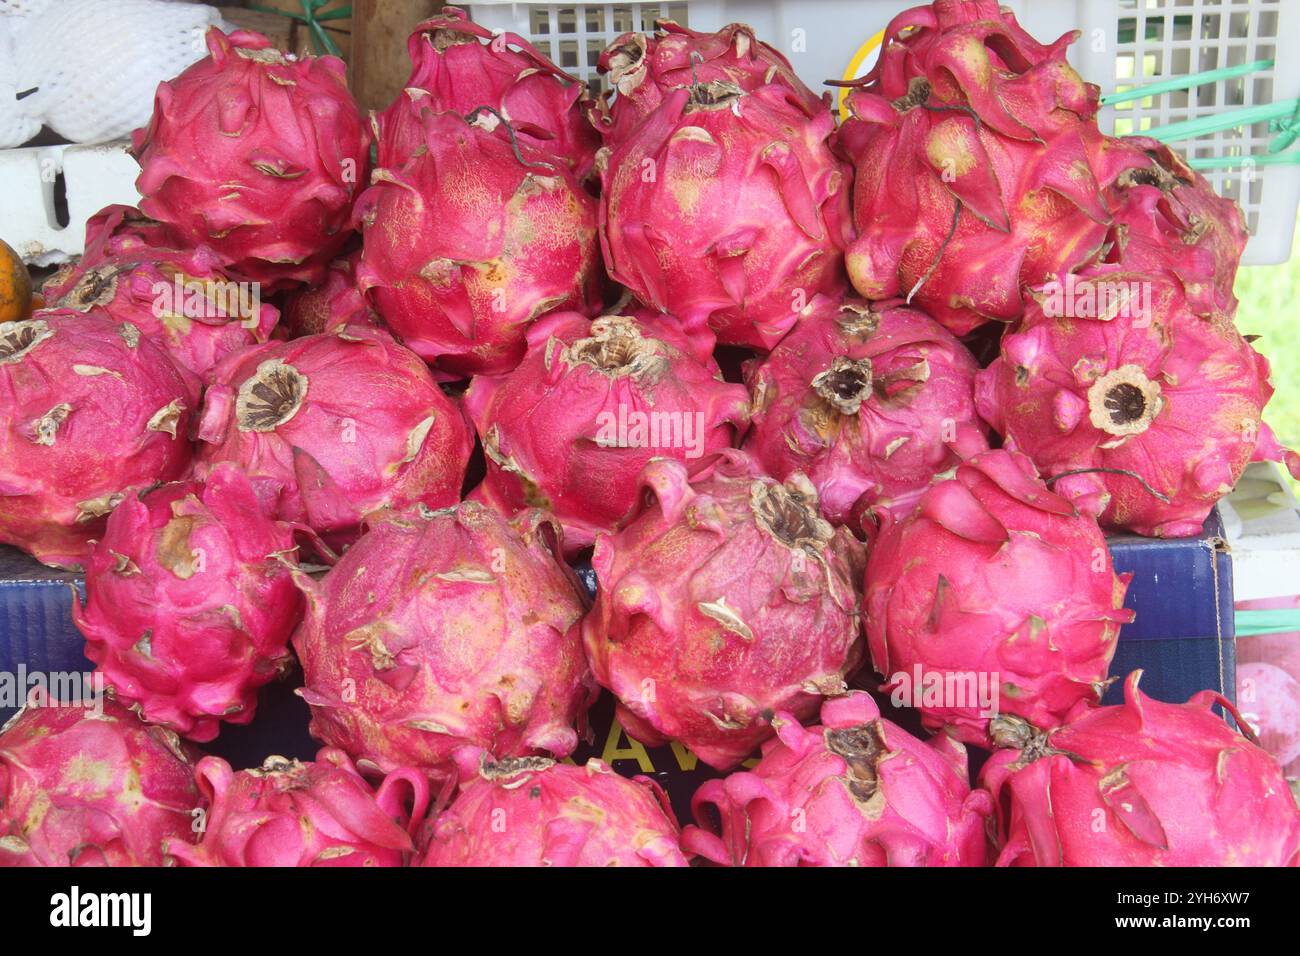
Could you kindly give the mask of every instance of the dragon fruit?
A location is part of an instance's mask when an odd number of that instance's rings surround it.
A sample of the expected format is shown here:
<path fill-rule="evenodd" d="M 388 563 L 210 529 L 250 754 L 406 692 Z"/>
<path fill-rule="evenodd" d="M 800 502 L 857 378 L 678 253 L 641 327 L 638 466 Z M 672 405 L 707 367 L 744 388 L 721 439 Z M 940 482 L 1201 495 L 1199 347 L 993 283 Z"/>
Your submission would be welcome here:
<path fill-rule="evenodd" d="M 238 278 L 262 283 L 268 292 L 302 283 L 319 284 L 329 263 L 348 240 L 352 203 L 366 174 L 370 134 L 345 83 L 344 63 L 333 56 L 294 58 L 275 50 L 264 36 L 241 30 L 228 35 L 214 28 L 207 33 L 208 56 L 158 88 L 152 121 L 133 135 L 133 152 L 143 168 L 136 185 L 142 196 L 141 211 L 168 226 L 187 247 L 210 246 L 221 265 Z"/>
<path fill-rule="evenodd" d="M 360 249 L 331 263 L 323 284 L 317 287 L 304 289 L 291 294 L 286 303 L 283 324 L 293 336 L 299 336 L 330 333 L 349 325 L 378 325 L 378 318 L 367 302 L 357 283 L 355 271 L 360 258 Z"/>
<path fill-rule="evenodd" d="M 260 768 L 234 772 L 227 762 L 211 755 L 200 760 L 194 772 L 208 809 L 200 843 L 167 844 L 167 853 L 182 865 L 250 867 L 400 867 L 415 853 L 411 834 L 417 830 L 429 801 L 429 782 L 417 771 L 401 770 L 388 774 L 375 791 L 341 750 L 323 747 L 313 763 L 268 756 Z M 406 807 L 409 790 L 414 805 Z"/>
<path fill-rule="evenodd" d="M 576 626 L 586 604 L 572 572 L 558 560 L 558 527 L 536 510 L 509 522 L 489 508 L 467 501 L 453 508 L 405 512 L 377 522 L 318 584 L 301 573 L 296 576 L 308 599 L 307 616 L 292 642 L 305 672 L 304 697 L 312 709 L 311 734 L 329 745 L 339 747 L 363 765 L 388 771 L 412 766 L 442 780 L 453 776 L 456 755 L 467 748 L 504 758 L 546 751 L 563 758 L 578 745 L 574 725 L 590 705 L 594 690 Z"/>
<path fill-rule="evenodd" d="M 464 10 L 446 6 L 441 15 L 418 24 L 407 41 L 413 69 L 405 90 L 376 120 L 380 167 L 399 168 L 423 142 L 418 136 L 419 125 L 410 121 L 423 109 L 467 114 L 481 106 L 491 107 L 511 124 L 521 144 L 558 158 L 580 182 L 587 179 L 593 170 L 599 139 L 584 117 L 582 82 L 564 72 L 525 39 L 511 32 L 495 32 L 470 21 Z"/>
<path fill-rule="evenodd" d="M 789 713 L 778 713 L 772 721 L 778 737 L 764 744 L 762 757 L 753 769 L 703 783 L 693 796 L 692 807 L 699 826 L 685 828 L 683 848 L 724 866 L 983 866 L 986 853 L 985 822 L 994 809 L 987 791 L 970 789 L 965 747 L 943 733 L 923 742 L 882 717 L 870 695 L 857 690 L 822 704 L 820 726 L 804 727 Z M 720 835 L 708 819 L 712 807 L 721 823 Z"/>
<path fill-rule="evenodd" d="M 1282 459 L 1300 477 L 1300 456 L 1281 447 L 1260 416 L 1272 392 L 1267 363 L 1229 322 L 1201 319 L 1190 312 L 1181 283 L 1152 274 L 1128 274 L 1101 267 L 1084 271 L 1029 307 L 1021 324 L 1003 336 L 1000 357 L 977 376 L 977 404 L 982 416 L 1005 438 L 1005 445 L 1027 454 L 1044 475 L 1059 476 L 1054 489 L 1109 527 L 1128 529 L 1144 535 L 1179 537 L 1197 534 L 1217 500 L 1230 491 L 1251 459 Z"/>
<path fill-rule="evenodd" d="M 598 537 L 592 562 L 599 583 L 595 605 L 582 623 L 583 636 L 595 678 L 617 696 L 617 719 L 632 737 L 650 746 L 678 740 L 716 770 L 731 770 L 773 733 L 769 718 L 774 710 L 790 711 L 799 720 L 813 715 L 823 695 L 842 693 L 862 657 L 857 587 L 864 558 L 862 545 L 844 528 L 835 529 L 818 515 L 816 490 L 800 472 L 783 484 L 763 474 L 755 461 L 742 452 L 726 450 L 692 481 L 685 463 L 669 459 L 652 460 L 640 478 L 648 498 L 641 511 L 622 531 Z"/>
<path fill-rule="evenodd" d="M 254 716 L 257 689 L 282 672 L 290 660 L 288 641 L 301 616 L 302 600 L 283 559 L 295 552 L 292 529 L 263 516 L 250 482 L 235 466 L 225 462 L 211 470 L 204 485 L 188 481 L 153 486 L 126 495 L 108 519 L 106 534 L 96 543 L 86 570 L 86 606 L 76 601 L 74 620 L 87 640 L 85 651 L 118 699 L 138 710 L 144 718 L 200 742 L 215 739 L 221 721 L 246 725 Z"/>
<path fill-rule="evenodd" d="M 599 308 L 601 279 L 596 234 L 596 204 L 566 168 L 539 152 L 513 142 L 516 133 L 491 113 L 481 113 L 471 122 L 456 114 L 423 112 L 424 148 L 401 168 L 378 168 L 356 208 L 365 239 L 357 274 L 358 283 L 387 325 L 412 349 L 450 375 L 508 372 L 523 357 L 527 324 L 552 309 L 574 308 L 592 313 Z"/>
<path fill-rule="evenodd" d="M 1236 666 L 1237 682 L 1237 700 L 1242 709 L 1242 715 L 1260 739 L 1261 745 L 1284 767 L 1300 758 L 1300 682 L 1284 669 L 1271 663 L 1238 661 Z"/>
<path fill-rule="evenodd" d="M 202 380 L 223 357 L 257 343 L 266 341 L 280 317 L 277 309 L 260 301 L 260 292 L 245 283 L 235 283 L 221 272 L 210 249 L 184 250 L 145 241 L 167 242 L 160 230 L 141 223 L 138 213 L 129 207 L 111 205 L 87 222 L 87 252 L 76 266 L 67 266 L 45 283 L 43 291 L 48 306 L 86 313 L 97 307 L 117 322 L 129 322 L 166 351 L 172 359 Z"/>
<path fill-rule="evenodd" d="M 472 446 L 472 437 L 459 407 L 441 392 L 423 362 L 380 329 L 352 326 L 330 334 L 269 343 L 233 355 L 218 366 L 206 395 L 198 436 L 204 443 L 195 470 L 201 481 L 221 462 L 234 462 L 247 473 L 268 511 L 281 520 L 308 525 L 332 546 L 343 546 L 355 539 L 366 516 L 381 509 L 422 504 L 436 508 L 457 502 Z"/>
<path fill-rule="evenodd" d="M 997 714 L 1018 716 L 1041 728 L 1056 726 L 1078 701 L 1099 702 L 1121 625 L 1134 617 L 1122 604 L 1129 577 L 1115 575 L 1104 538 L 1095 520 L 1077 512 L 1070 502 L 1048 490 L 1024 455 L 995 449 L 958 464 L 953 477 L 935 483 L 923 494 L 912 516 L 897 522 L 886 511 L 867 563 L 864 604 L 868 644 L 875 670 L 886 678 L 886 688 L 920 710 L 926 728 L 943 728 L 960 740 L 987 747 L 989 719 Z"/>
<path fill-rule="evenodd" d="M 835 121 L 825 108 L 810 117 L 791 98 L 789 87 L 775 81 L 748 91 L 730 80 L 714 80 L 671 90 L 626 140 L 613 147 L 604 171 L 600 213 L 602 247 L 608 272 L 647 305 L 679 317 L 705 352 L 711 347 L 710 328 L 719 343 L 769 349 L 791 328 L 807 302 L 817 293 L 836 294 L 844 289 L 843 251 L 851 236 L 848 167 L 833 156 L 827 144 Z"/>
<path fill-rule="evenodd" d="M 483 759 L 477 768 L 467 768 L 459 796 L 429 829 L 427 847 L 420 866 L 482 867 L 529 866 L 598 867 L 609 866 L 680 867 L 688 864 L 678 845 L 678 824 L 663 792 L 649 777 L 622 778 L 603 762 L 592 758 L 582 767 L 558 763 L 547 758 L 529 757 L 494 761 Z"/>
<path fill-rule="evenodd" d="M 781 480 L 796 470 L 804 472 L 816 486 L 823 515 L 834 524 L 846 524 L 858 502 L 890 510 L 896 518 L 906 517 L 935 474 L 989 447 L 974 407 L 973 384 L 977 364 L 964 346 L 941 326 L 919 311 L 894 305 L 873 306 L 854 300 L 814 298 L 797 324 L 765 360 L 749 365 L 746 378 L 753 393 L 753 425 L 743 447 L 755 455 L 769 473 Z"/>
<path fill-rule="evenodd" d="M 1040 284 L 1096 258 L 1105 242 L 1112 219 L 1089 159 L 1102 137 L 1095 122 L 1099 89 L 1083 82 L 1065 60 L 1066 47 L 1078 34 L 1067 34 L 1048 46 L 1039 44 L 994 0 L 938 0 L 898 15 L 886 29 L 879 62 L 847 97 L 850 116 L 838 131 L 838 146 L 855 163 L 854 218 L 859 237 L 848 249 L 846 263 L 852 284 L 869 300 L 905 296 L 959 336 L 990 320 L 1012 321 L 1021 313 L 1021 287 Z"/>
<path fill-rule="evenodd" d="M 192 776 L 193 753 L 165 728 L 146 725 L 120 704 L 101 698 L 97 708 L 74 706 L 28 706 L 0 730 L 0 866 L 159 866 L 164 864 L 163 843 L 181 844 L 193 839 L 193 817 L 202 802 Z"/>
<path fill-rule="evenodd" d="M 0 323 L 0 518 L 0 541 L 26 550 L 46 564 L 78 569 L 89 555 L 89 542 L 103 532 L 105 518 L 131 485 L 178 479 L 190 468 L 192 450 L 187 437 L 196 382 L 132 324 L 113 322 L 101 308 L 85 314 L 63 310 L 40 310 L 24 321 Z"/>
<path fill-rule="evenodd" d="M 744 386 L 725 383 L 714 360 L 698 361 L 674 319 L 640 309 L 631 315 L 606 315 L 593 322 L 578 313 L 555 313 L 536 322 L 527 333 L 528 351 L 520 367 L 500 377 L 476 376 L 465 396 L 465 407 L 483 442 L 489 470 L 474 497 L 508 514 L 529 506 L 547 507 L 563 524 L 565 549 L 571 554 L 590 546 L 599 532 L 616 529 L 636 506 L 638 475 L 654 456 L 690 462 L 729 445 L 748 420 L 749 396 Z"/>
<path fill-rule="evenodd" d="M 1164 144 L 1144 137 L 1105 138 L 1093 152 L 1093 163 L 1107 187 L 1106 197 L 1115 217 L 1100 261 L 1120 266 L 1124 271 L 1171 275 L 1181 286 L 1191 312 L 1204 318 L 1231 321 L 1237 307 L 1232 284 L 1248 236 L 1241 210 L 1233 201 L 1219 197 L 1210 184 Z"/>
<path fill-rule="evenodd" d="M 1010 718 L 996 721 L 995 736 L 1003 747 L 985 764 L 980 778 L 997 801 L 1004 844 L 997 865 L 1058 866 L 1279 866 L 1300 864 L 1300 813 L 1273 758 L 1229 727 L 1211 708 L 1217 703 L 1237 716 L 1231 704 L 1219 694 L 1204 690 L 1180 706 L 1143 696 L 1138 688 L 1140 670 L 1127 677 L 1123 704 L 1099 708 L 1077 707 L 1063 727 L 1043 733 Z"/>
<path fill-rule="evenodd" d="M 740 23 L 729 24 L 715 33 L 696 32 L 671 20 L 657 20 L 654 34 L 630 32 L 617 37 L 602 53 L 596 65 L 599 72 L 606 75 L 615 97 L 611 105 L 608 94 L 592 104 L 587 114 L 607 145 L 615 146 L 627 138 L 639 122 L 658 108 L 667 94 L 677 88 L 717 81 L 733 83 L 748 93 L 772 82 L 785 88 L 809 118 L 827 110 L 825 96 L 814 93 L 796 75 L 788 60 L 777 49 L 757 39 L 752 28 Z"/>

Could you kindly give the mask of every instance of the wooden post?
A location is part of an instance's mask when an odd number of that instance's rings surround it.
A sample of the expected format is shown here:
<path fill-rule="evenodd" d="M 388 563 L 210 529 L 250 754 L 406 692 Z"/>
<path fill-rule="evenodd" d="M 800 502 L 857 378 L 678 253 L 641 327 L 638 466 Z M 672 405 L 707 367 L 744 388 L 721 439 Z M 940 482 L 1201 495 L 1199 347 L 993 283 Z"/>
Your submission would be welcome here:
<path fill-rule="evenodd" d="M 354 0 L 352 24 L 352 55 L 350 74 L 352 90 L 363 110 L 386 108 L 403 88 L 410 74 L 410 65 L 406 50 L 407 37 L 418 22 L 435 14 L 445 4 L 439 0 Z"/>

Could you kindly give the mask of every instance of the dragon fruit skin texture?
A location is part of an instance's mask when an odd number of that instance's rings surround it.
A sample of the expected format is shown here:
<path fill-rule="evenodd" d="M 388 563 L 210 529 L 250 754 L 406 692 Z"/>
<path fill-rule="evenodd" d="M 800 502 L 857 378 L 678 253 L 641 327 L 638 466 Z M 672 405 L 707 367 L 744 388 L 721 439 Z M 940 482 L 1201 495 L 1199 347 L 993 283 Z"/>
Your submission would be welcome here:
<path fill-rule="evenodd" d="M 684 848 L 718 864 L 738 866 L 984 866 L 987 849 L 985 822 L 994 811 L 988 792 L 969 787 L 965 747 L 944 733 L 923 742 L 882 717 L 875 702 L 865 692 L 855 691 L 823 702 L 820 725 L 804 728 L 788 712 L 775 715 L 776 738 L 763 744 L 763 756 L 754 768 L 703 783 L 691 801 L 699 826 L 683 831 Z M 721 823 L 720 835 L 706 819 L 709 806 L 716 811 Z"/>
<path fill-rule="evenodd" d="M 453 113 L 422 113 L 423 149 L 401 168 L 378 168 L 355 210 L 365 238 L 357 273 L 358 284 L 385 323 L 415 352 L 453 375 L 506 372 L 517 364 L 525 351 L 524 332 L 530 321 L 561 307 L 593 313 L 600 307 L 601 281 L 596 202 L 561 164 L 528 147 L 515 148 L 497 118 L 485 113 L 471 122 Z"/>
<path fill-rule="evenodd" d="M 54 567 L 80 568 L 89 556 L 89 542 L 103 532 L 105 518 L 129 486 L 180 478 L 190 467 L 192 452 L 187 436 L 197 383 L 133 325 L 113 322 L 101 309 L 88 314 L 43 309 L 24 321 L 0 324 L 0 518 L 0 542 L 15 545 Z"/>
<path fill-rule="evenodd" d="M 788 60 L 776 48 L 758 40 L 751 26 L 733 22 L 714 33 L 697 32 L 670 20 L 658 20 L 653 34 L 630 32 L 617 37 L 602 53 L 596 66 L 617 96 L 610 102 L 607 94 L 593 103 L 588 115 L 607 146 L 615 146 L 624 141 L 644 118 L 654 111 L 674 88 L 688 87 L 694 82 L 707 83 L 719 81 L 733 83 L 748 92 L 770 83 L 784 87 L 809 118 L 827 109 L 824 95 L 815 94 L 798 78 Z"/>
<path fill-rule="evenodd" d="M 195 471 L 201 481 L 221 462 L 234 462 L 247 473 L 268 511 L 281 520 L 306 525 L 335 547 L 354 541 L 366 516 L 383 509 L 421 505 L 440 507 L 457 502 L 473 440 L 459 406 L 441 392 L 422 360 L 377 328 L 348 327 L 333 334 L 308 336 L 286 342 L 274 341 L 231 356 L 214 371 L 214 384 L 207 389 L 198 435 L 203 443 Z"/>
<path fill-rule="evenodd" d="M 185 250 L 146 243 L 145 238 L 165 242 L 157 225 L 138 225 L 140 214 L 128 206 L 109 206 L 87 222 L 87 252 L 75 266 L 67 266 L 44 284 L 43 292 L 48 306 L 86 313 L 97 307 L 117 322 L 130 322 L 178 363 L 202 380 L 223 357 L 266 340 L 279 320 L 279 311 L 222 273 L 214 256 L 209 249 Z"/>
<path fill-rule="evenodd" d="M 1036 727 L 1056 726 L 1078 701 L 1099 702 L 1121 625 L 1134 617 L 1122 604 L 1129 577 L 1115 575 L 1104 538 L 1095 520 L 1077 512 L 1070 502 L 1047 489 L 1025 456 L 995 449 L 959 464 L 953 477 L 931 485 L 910 517 L 898 523 L 885 514 L 868 559 L 863 607 L 872 663 L 891 691 L 910 683 L 921 704 L 922 723 L 929 729 L 942 729 L 964 742 L 988 747 L 989 704 L 999 714 L 1020 716 Z M 981 702 L 970 698 L 983 679 L 996 698 Z M 936 705 L 923 692 L 931 685 L 945 689 Z"/>
<path fill-rule="evenodd" d="M 1087 270 L 1061 288 L 1066 298 L 1048 296 L 1031 304 L 1020 324 L 1003 336 L 1000 357 L 977 375 L 976 398 L 981 415 L 1005 438 L 1004 444 L 1029 456 L 1045 476 L 1063 475 L 1053 488 L 1105 525 L 1149 536 L 1182 537 L 1198 534 L 1215 503 L 1231 490 L 1250 460 L 1281 459 L 1300 477 L 1300 456 L 1281 447 L 1260 416 L 1272 393 L 1267 362 L 1227 320 L 1202 319 L 1192 313 L 1181 284 L 1166 276 L 1121 273 L 1101 267 Z M 1086 305 L 1089 299 L 1113 301 L 1110 312 Z M 1079 304 L 1094 315 L 1074 315 Z"/>
<path fill-rule="evenodd" d="M 244 725 L 253 719 L 257 689 L 281 673 L 290 661 L 288 641 L 302 613 L 302 598 L 282 557 L 292 558 L 295 547 L 291 528 L 264 516 L 248 479 L 228 462 L 212 469 L 203 485 L 190 481 L 165 484 L 128 494 L 109 517 L 106 532 L 93 549 L 86 573 L 87 602 L 75 601 L 74 621 L 87 640 L 85 651 L 120 701 L 137 708 L 142 717 L 201 743 L 215 738 L 221 721 Z"/>
<path fill-rule="evenodd" d="M 1211 185 L 1168 146 L 1148 138 L 1135 136 L 1118 139 L 1104 136 L 1093 151 L 1092 162 L 1106 188 L 1106 201 L 1114 216 L 1100 262 L 1124 271 L 1146 273 L 1174 279 L 1181 286 L 1189 312 L 1202 318 L 1231 322 L 1238 304 L 1233 292 L 1236 271 L 1248 238 L 1244 218 L 1236 202 L 1218 196 Z"/>
<path fill-rule="evenodd" d="M 481 762 L 475 773 L 464 773 L 461 792 L 449 807 L 428 829 L 428 843 L 420 865 L 428 867 L 602 867 L 606 866 L 679 867 L 689 865 L 679 846 L 679 828 L 663 791 L 648 777 L 623 778 L 600 760 L 591 759 L 583 766 L 568 765 L 545 758 L 533 757 Z"/>
<path fill-rule="evenodd" d="M 1126 678 L 1123 704 L 1097 708 L 1079 706 L 1061 727 L 1046 734 L 1030 732 L 1011 721 L 997 730 L 1003 745 L 984 766 L 980 777 L 999 807 L 1002 848 L 996 863 L 1001 866 L 1300 866 L 1300 813 L 1274 759 L 1231 727 L 1211 709 L 1217 703 L 1236 716 L 1231 704 L 1215 692 L 1202 691 L 1180 706 L 1141 695 L 1138 670 Z"/>
<path fill-rule="evenodd" d="M 203 835 L 198 844 L 168 844 L 168 854 L 181 865 L 251 867 L 401 867 L 415 854 L 411 833 L 417 830 L 429 801 L 428 779 L 414 770 L 398 770 L 386 776 L 376 790 L 360 774 L 344 752 L 333 748 L 322 748 L 312 763 L 271 756 L 259 768 L 234 772 L 222 758 L 208 756 L 200 760 L 194 772 L 208 808 Z M 405 805 L 408 793 L 413 797 L 410 811 Z"/>
<path fill-rule="evenodd" d="M 133 713 L 110 699 L 101 699 L 102 711 L 80 706 L 30 706 L 13 717 L 0 732 L 0 866 L 161 866 L 164 862 L 163 843 L 179 844 L 193 840 L 192 821 L 201 799 L 192 775 L 193 754 L 171 731 L 142 723 Z"/>
<path fill-rule="evenodd" d="M 797 325 L 765 359 L 747 368 L 746 379 L 753 393 L 753 425 L 742 446 L 756 456 L 770 474 L 782 480 L 797 469 L 807 475 L 817 489 L 823 515 L 834 524 L 845 524 L 858 503 L 890 510 L 896 518 L 905 517 L 935 475 L 988 448 L 983 426 L 974 408 L 973 385 L 977 365 L 968 350 L 944 328 L 919 311 L 899 306 L 872 307 L 853 299 L 838 301 L 818 297 L 806 308 Z"/>
<path fill-rule="evenodd" d="M 789 89 L 774 82 L 748 92 L 723 80 L 673 90 L 625 141 L 613 147 L 604 170 L 600 210 L 601 242 L 607 271 L 646 305 L 678 317 L 706 352 L 712 347 L 711 331 L 718 343 L 770 350 L 794 324 L 800 311 L 816 293 L 838 294 L 846 288 L 842 253 L 851 236 L 849 169 L 827 146 L 835 122 L 827 109 L 810 118 L 789 100 Z"/>
<path fill-rule="evenodd" d="M 572 752 L 578 740 L 574 727 L 592 701 L 595 690 L 575 626 L 586 607 L 574 574 L 558 560 L 558 527 L 535 510 L 510 522 L 487 507 L 469 501 L 445 510 L 406 512 L 376 523 L 319 583 L 297 575 L 309 601 L 305 621 L 292 640 L 306 676 L 303 696 L 312 708 L 312 735 L 345 751 L 362 765 L 388 771 L 411 766 L 442 780 L 454 775 L 456 755 L 467 749 L 503 758 L 547 751 L 560 758 Z"/>
<path fill-rule="evenodd" d="M 441 14 L 416 25 L 407 42 L 413 72 L 395 102 L 375 117 L 380 167 L 399 168 L 421 144 L 417 123 L 410 122 L 423 109 L 467 115 L 480 106 L 492 108 L 511 124 L 521 144 L 560 159 L 581 183 L 592 175 L 599 138 L 584 116 L 583 83 L 563 71 L 525 39 L 511 32 L 496 33 L 469 20 L 464 11 L 448 6 Z"/>
<path fill-rule="evenodd" d="M 210 246 L 225 269 L 240 279 L 262 283 L 267 293 L 302 283 L 319 284 L 326 267 L 348 240 L 352 204 L 366 178 L 370 133 L 345 83 L 345 64 L 333 56 L 292 59 L 272 48 L 267 38 L 244 30 L 227 35 L 214 28 L 206 34 L 210 55 L 158 88 L 151 124 L 133 135 L 133 151 L 143 170 L 137 181 L 143 212 L 166 225 L 188 247 Z"/>
<path fill-rule="evenodd" d="M 378 326 L 380 322 L 358 286 L 355 272 L 360 256 L 360 249 L 331 263 L 324 281 L 319 287 L 306 288 L 290 294 L 285 304 L 283 324 L 292 337 L 331 333 L 349 325 Z"/>
<path fill-rule="evenodd" d="M 805 719 L 814 713 L 823 695 L 841 693 L 862 658 L 857 585 L 863 563 L 863 547 L 845 528 L 833 529 L 817 512 L 816 490 L 798 473 L 783 484 L 765 476 L 751 457 L 733 450 L 721 453 L 709 469 L 691 478 L 684 463 L 666 459 L 651 461 L 640 478 L 651 499 L 624 529 L 598 538 L 592 560 L 598 582 L 596 601 L 581 628 L 595 678 L 618 698 L 617 717 L 630 736 L 650 746 L 678 740 L 716 770 L 731 770 L 773 733 L 769 715 L 780 709 Z"/>
<path fill-rule="evenodd" d="M 1065 50 L 1076 34 L 1067 34 L 1048 47 L 1035 42 L 994 0 L 941 0 L 900 14 L 886 30 L 880 61 L 847 99 L 850 114 L 837 133 L 838 148 L 855 163 L 854 221 L 859 237 L 848 249 L 845 265 L 857 292 L 872 300 L 904 296 L 959 336 L 990 320 L 1013 321 L 1021 310 L 1021 289 L 1091 261 L 1102 250 L 1112 219 L 1089 160 L 1102 136 L 1095 123 L 1099 90 L 1083 82 L 1065 60 Z"/>
<path fill-rule="evenodd" d="M 572 554 L 593 544 L 597 533 L 616 529 L 637 505 L 637 477 L 653 457 L 669 457 L 689 463 L 731 445 L 735 434 L 748 423 L 749 395 L 743 386 L 724 382 L 714 360 L 699 361 L 674 319 L 641 309 L 628 316 L 604 316 L 592 322 L 578 313 L 552 313 L 528 329 L 528 352 L 519 367 L 501 377 L 475 376 L 463 403 L 485 446 L 488 473 L 474 497 L 509 515 L 529 506 L 545 506 L 562 522 L 566 552 Z"/>

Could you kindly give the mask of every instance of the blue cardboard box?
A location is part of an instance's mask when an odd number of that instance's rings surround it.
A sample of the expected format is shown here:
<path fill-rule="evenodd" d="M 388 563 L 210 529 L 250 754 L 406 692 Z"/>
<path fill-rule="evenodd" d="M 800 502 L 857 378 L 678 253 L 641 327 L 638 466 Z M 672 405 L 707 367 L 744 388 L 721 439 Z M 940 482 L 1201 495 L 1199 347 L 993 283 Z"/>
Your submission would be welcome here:
<path fill-rule="evenodd" d="M 1115 679 L 1103 700 L 1107 704 L 1121 703 L 1123 678 L 1133 670 L 1143 669 L 1141 688 L 1146 694 L 1162 701 L 1181 703 L 1200 690 L 1214 689 L 1235 702 L 1235 634 L 1233 620 L 1232 562 L 1217 508 L 1210 516 L 1198 537 L 1183 539 L 1154 539 L 1128 535 L 1111 536 L 1109 546 L 1116 571 L 1133 573 L 1124 604 L 1136 612 L 1135 621 L 1123 627 L 1110 673 Z"/>
<path fill-rule="evenodd" d="M 1125 604 L 1137 612 L 1136 620 L 1123 628 L 1111 675 L 1117 677 L 1106 697 L 1107 704 L 1120 701 L 1122 678 L 1137 667 L 1145 671 L 1141 687 L 1151 697 L 1181 703 L 1198 690 L 1215 688 L 1231 699 L 1235 688 L 1231 565 L 1219 519 L 1215 513 L 1197 538 L 1165 540 L 1116 535 L 1109 543 L 1117 571 L 1133 573 Z M 94 668 L 82 655 L 83 640 L 71 621 L 72 589 L 81 587 L 80 576 L 43 567 L 14 549 L 0 546 L 0 674 L 91 672 Z M 647 774 L 666 788 L 681 820 L 690 820 L 689 799 L 701 781 L 718 775 L 682 747 L 646 748 L 631 740 L 615 722 L 612 698 L 604 694 L 589 716 L 590 738 L 574 755 L 576 762 L 599 756 L 624 775 Z M 308 707 L 293 691 L 303 682 L 296 668 L 261 691 L 256 719 L 249 726 L 224 726 L 217 740 L 201 748 L 225 758 L 236 767 L 258 766 L 269 753 L 310 760 L 320 746 L 307 735 Z M 916 713 L 896 711 L 878 695 L 884 714 L 914 732 L 921 733 Z M 576 570 L 591 593 L 596 582 L 589 567 Z M 14 713 L 13 703 L 0 697 L 0 721 Z M 973 767 L 983 761 L 972 752 Z"/>

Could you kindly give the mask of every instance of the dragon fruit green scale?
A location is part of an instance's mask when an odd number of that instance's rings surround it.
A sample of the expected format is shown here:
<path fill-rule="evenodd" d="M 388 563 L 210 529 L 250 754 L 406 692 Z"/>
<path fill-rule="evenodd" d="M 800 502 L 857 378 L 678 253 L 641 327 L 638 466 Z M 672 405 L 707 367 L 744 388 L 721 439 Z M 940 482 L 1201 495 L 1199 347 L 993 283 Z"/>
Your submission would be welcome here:
<path fill-rule="evenodd" d="M 559 560 L 559 526 L 539 511 L 526 512 L 511 522 L 486 506 L 468 502 L 437 511 L 420 508 L 379 519 L 318 583 L 300 572 L 296 578 L 307 596 L 307 617 L 292 640 L 306 678 L 302 695 L 311 707 L 314 737 L 343 750 L 361 765 L 388 771 L 411 766 L 439 779 L 453 776 L 458 755 L 467 748 L 502 758 L 547 752 L 563 758 L 578 745 L 576 726 L 595 694 L 576 626 L 586 606 L 574 573 Z"/>
<path fill-rule="evenodd" d="M 168 226 L 190 249 L 207 244 L 230 272 L 273 291 L 305 282 L 315 285 L 350 236 L 351 205 L 366 178 L 370 134 L 347 87 L 345 64 L 335 56 L 293 58 L 273 49 L 265 36 L 241 30 L 228 36 L 213 27 L 206 36 L 210 55 L 158 88 L 152 121 L 133 135 L 133 151 L 143 170 L 137 181 L 141 211 Z"/>
<path fill-rule="evenodd" d="M 795 472 L 783 484 L 763 474 L 754 459 L 742 452 L 728 449 L 692 479 L 685 463 L 668 459 L 653 460 L 641 475 L 645 505 L 623 530 L 598 538 L 592 561 L 599 582 L 595 606 L 582 623 L 584 640 L 595 678 L 618 698 L 617 715 L 629 735 L 649 746 L 678 740 L 711 766 L 724 771 L 736 766 L 774 732 L 769 718 L 781 709 L 803 718 L 813 715 L 823 695 L 842 693 L 862 657 L 857 585 L 863 562 L 863 546 L 844 528 L 835 529 L 817 513 L 817 494 L 805 476 Z"/>

